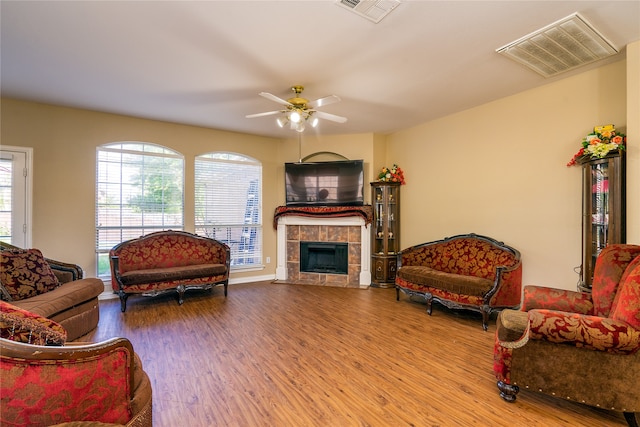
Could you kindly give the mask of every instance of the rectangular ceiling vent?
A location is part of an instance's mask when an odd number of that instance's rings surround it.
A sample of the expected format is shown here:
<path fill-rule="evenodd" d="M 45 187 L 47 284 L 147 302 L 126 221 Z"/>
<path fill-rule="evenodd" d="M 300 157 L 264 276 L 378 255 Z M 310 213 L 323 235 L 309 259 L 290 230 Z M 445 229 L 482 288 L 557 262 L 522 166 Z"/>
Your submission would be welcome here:
<path fill-rule="evenodd" d="M 496 51 L 532 69 L 545 77 L 550 77 L 610 56 L 619 53 L 617 49 L 584 19 L 577 12 L 569 16 L 519 39 L 500 48 Z"/>
<path fill-rule="evenodd" d="M 379 22 L 400 4 L 400 1 L 396 0 L 337 0 L 336 4 L 350 10 L 359 15 L 375 23 Z"/>

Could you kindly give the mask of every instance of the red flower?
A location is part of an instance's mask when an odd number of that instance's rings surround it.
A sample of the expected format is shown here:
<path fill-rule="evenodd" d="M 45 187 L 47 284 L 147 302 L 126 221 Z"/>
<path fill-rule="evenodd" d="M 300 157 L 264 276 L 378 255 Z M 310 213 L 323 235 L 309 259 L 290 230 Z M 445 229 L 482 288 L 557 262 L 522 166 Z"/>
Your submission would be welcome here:
<path fill-rule="evenodd" d="M 572 166 L 576 164 L 577 159 L 583 156 L 584 154 L 584 148 L 580 148 L 580 149 L 567 164 L 567 166 Z"/>

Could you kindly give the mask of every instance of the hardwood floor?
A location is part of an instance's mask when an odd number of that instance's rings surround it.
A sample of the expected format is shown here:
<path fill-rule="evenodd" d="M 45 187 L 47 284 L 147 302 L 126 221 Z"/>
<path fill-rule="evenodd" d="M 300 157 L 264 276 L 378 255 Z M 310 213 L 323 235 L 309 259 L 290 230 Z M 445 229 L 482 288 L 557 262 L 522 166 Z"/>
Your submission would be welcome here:
<path fill-rule="evenodd" d="M 97 341 L 116 336 L 129 337 L 152 381 L 154 426 L 544 426 L 626 426 L 622 415 L 522 390 L 516 403 L 510 404 L 499 398 L 492 370 L 494 320 L 487 333 L 483 331 L 479 314 L 449 311 L 434 304 L 433 316 L 428 316 L 422 303 L 403 296 L 397 303 L 394 289 L 356 289 L 261 283 L 231 285 L 226 300 L 220 286 L 209 292 L 189 291 L 181 307 L 173 296 L 129 298 L 126 313 L 120 313 L 118 299 L 101 301 L 99 327 L 83 339 Z"/>

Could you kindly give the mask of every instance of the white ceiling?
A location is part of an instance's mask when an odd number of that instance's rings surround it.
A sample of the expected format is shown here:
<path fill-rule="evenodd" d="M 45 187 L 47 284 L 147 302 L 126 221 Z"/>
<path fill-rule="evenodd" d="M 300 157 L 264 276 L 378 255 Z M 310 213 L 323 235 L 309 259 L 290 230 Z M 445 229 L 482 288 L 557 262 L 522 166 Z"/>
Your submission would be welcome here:
<path fill-rule="evenodd" d="M 377 25 L 335 4 L 334 0 L 312 1 L 0 1 L 1 28 L 1 91 L 3 96 L 246 133 L 277 137 L 293 137 L 293 131 L 276 127 L 274 116 L 246 119 L 245 115 L 278 109 L 278 105 L 258 95 L 263 90 L 285 99 L 291 96 L 290 85 L 304 84 L 304 96 L 310 100 L 333 94 L 342 97 L 342 102 L 322 107 L 322 111 L 347 117 L 349 122 L 342 124 L 322 120 L 318 128 L 306 130 L 321 134 L 388 133 L 529 89 L 622 58 L 626 44 L 640 39 L 640 1 L 404 1 Z M 496 49 L 577 11 L 622 52 L 612 58 L 548 80 L 496 53 Z"/>

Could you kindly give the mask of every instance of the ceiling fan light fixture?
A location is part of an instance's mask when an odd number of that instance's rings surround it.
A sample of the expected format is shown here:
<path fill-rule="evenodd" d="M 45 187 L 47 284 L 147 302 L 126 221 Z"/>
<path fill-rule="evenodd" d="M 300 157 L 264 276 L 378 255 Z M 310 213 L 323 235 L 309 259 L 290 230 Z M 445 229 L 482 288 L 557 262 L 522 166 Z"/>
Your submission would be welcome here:
<path fill-rule="evenodd" d="M 293 123 L 292 121 L 292 125 L 297 132 L 302 132 L 304 131 L 306 126 L 304 121 L 300 121 L 296 123 Z"/>
<path fill-rule="evenodd" d="M 289 119 L 294 123 L 297 123 L 301 122 L 302 117 L 298 111 L 294 111 L 289 115 Z"/>
<path fill-rule="evenodd" d="M 276 122 L 279 127 L 282 128 L 289 124 L 289 129 L 299 132 L 303 132 L 308 124 L 314 128 L 319 124 L 319 117 L 334 122 L 343 123 L 347 121 L 347 118 L 316 110 L 317 107 L 342 101 L 339 96 L 331 95 L 311 101 L 311 102 L 301 96 L 304 87 L 300 85 L 290 87 L 296 94 L 293 98 L 286 100 L 266 92 L 262 92 L 258 95 L 278 103 L 285 108 L 279 110 L 247 115 L 246 118 L 253 118 L 266 116 L 277 115 Z"/>
<path fill-rule="evenodd" d="M 287 124 L 288 120 L 286 117 L 280 117 L 276 119 L 276 121 L 279 127 L 282 128 Z"/>

